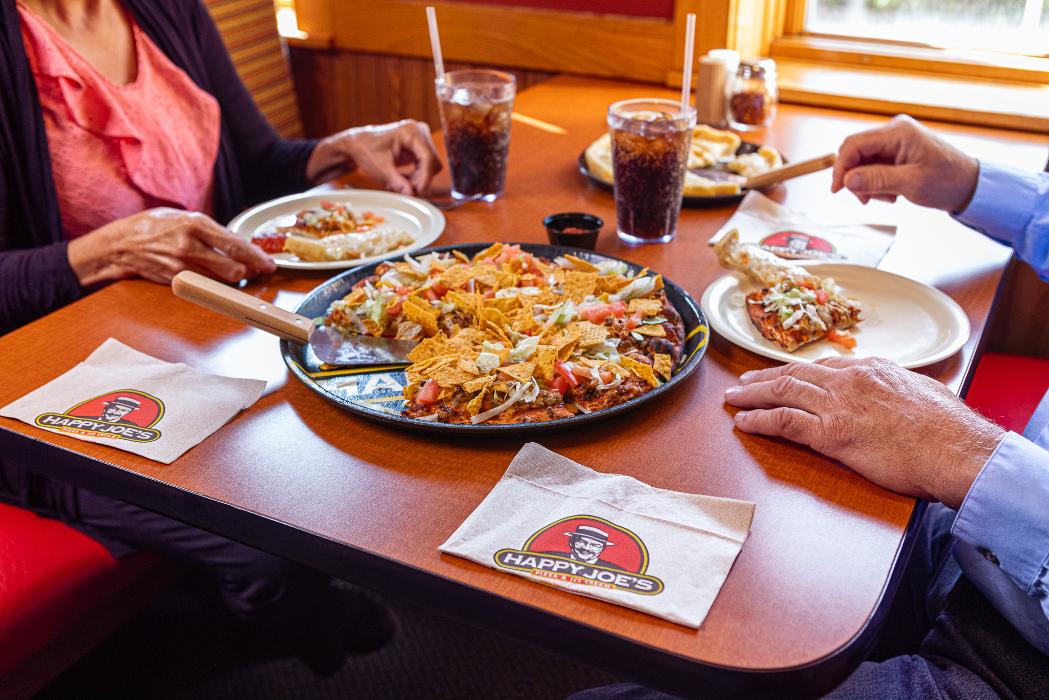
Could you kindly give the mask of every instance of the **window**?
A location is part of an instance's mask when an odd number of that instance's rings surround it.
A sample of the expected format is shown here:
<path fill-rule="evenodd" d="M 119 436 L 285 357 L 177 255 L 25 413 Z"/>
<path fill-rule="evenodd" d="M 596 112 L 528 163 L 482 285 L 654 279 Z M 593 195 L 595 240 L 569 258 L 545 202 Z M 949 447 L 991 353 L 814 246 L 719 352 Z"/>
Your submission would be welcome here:
<path fill-rule="evenodd" d="M 942 48 L 980 50 L 1037 56 L 1049 55 L 1049 0 L 807 0 L 804 28 L 807 33 L 916 43 Z"/>

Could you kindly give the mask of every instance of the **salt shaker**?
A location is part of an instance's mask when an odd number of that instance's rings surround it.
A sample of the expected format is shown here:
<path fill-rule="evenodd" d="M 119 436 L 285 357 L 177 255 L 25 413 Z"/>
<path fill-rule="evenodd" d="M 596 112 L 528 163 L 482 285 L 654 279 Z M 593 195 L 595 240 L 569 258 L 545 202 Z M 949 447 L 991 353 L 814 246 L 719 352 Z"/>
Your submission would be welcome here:
<path fill-rule="evenodd" d="M 697 112 L 697 122 L 717 127 L 724 127 L 727 122 L 726 99 L 726 92 L 729 75 L 726 64 L 719 59 L 709 56 L 705 56 L 700 58 L 698 67 L 695 100 Z"/>

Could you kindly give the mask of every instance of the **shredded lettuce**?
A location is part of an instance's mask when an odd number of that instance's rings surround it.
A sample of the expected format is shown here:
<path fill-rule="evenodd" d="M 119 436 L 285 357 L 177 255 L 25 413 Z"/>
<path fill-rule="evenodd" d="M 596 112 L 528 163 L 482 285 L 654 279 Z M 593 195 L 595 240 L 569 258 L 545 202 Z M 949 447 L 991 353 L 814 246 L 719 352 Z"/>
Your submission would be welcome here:
<path fill-rule="evenodd" d="M 610 297 L 613 301 L 627 301 L 636 298 L 642 297 L 649 294 L 655 290 L 656 280 L 655 276 L 645 276 L 634 280 L 629 283 L 618 292 Z"/>
<path fill-rule="evenodd" d="M 490 352 L 482 352 L 477 357 L 476 362 L 478 369 L 484 374 L 489 373 L 500 366 L 500 359 L 498 355 Z"/>

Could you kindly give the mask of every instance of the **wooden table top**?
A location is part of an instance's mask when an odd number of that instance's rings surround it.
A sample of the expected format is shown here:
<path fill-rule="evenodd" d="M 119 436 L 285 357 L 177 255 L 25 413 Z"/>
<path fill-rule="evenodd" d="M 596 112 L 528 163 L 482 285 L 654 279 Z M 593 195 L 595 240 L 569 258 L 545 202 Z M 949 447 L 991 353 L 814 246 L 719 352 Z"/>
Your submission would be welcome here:
<path fill-rule="evenodd" d="M 805 665 L 833 655 L 863 629 L 879 603 L 916 503 L 886 491 L 802 447 L 737 432 L 721 395 L 743 371 L 774 364 L 715 337 L 698 371 L 662 401 L 592 426 L 519 438 L 451 438 L 394 430 L 342 411 L 288 376 L 274 338 L 176 299 L 165 286 L 126 280 L 0 338 L 0 406 L 70 369 L 110 336 L 167 361 L 184 361 L 207 372 L 267 379 L 268 387 L 260 401 L 170 466 L 0 418 L 0 428 L 36 439 L 36 464 L 61 453 L 87 456 L 117 496 L 129 497 L 131 484 L 163 487 L 164 499 L 148 500 L 153 507 L 194 523 L 196 494 L 340 546 L 339 552 L 375 555 L 396 570 L 421 572 L 520 603 L 534 616 L 542 611 L 680 660 L 740 669 L 780 669 Z M 755 501 L 753 530 L 702 628 L 697 631 L 623 608 L 556 590 L 440 553 L 437 548 L 483 499 L 528 438 L 598 471 L 628 474 L 657 487 Z M 722 273 L 706 241 L 734 209 L 684 210 L 676 242 L 631 248 L 615 240 L 613 196 L 586 183 L 576 171 L 576 156 L 603 131 L 606 107 L 615 100 L 670 92 L 634 84 L 561 77 L 519 94 L 516 111 L 562 128 L 561 134 L 519 122 L 514 125 L 506 196 L 493 204 L 470 204 L 449 213 L 447 230 L 437 244 L 503 240 L 544 241 L 543 216 L 558 211 L 595 212 L 607 222 L 598 250 L 644 264 L 663 273 L 697 298 Z M 829 195 L 829 171 L 793 181 L 771 193 L 790 207 L 822 216 L 900 225 L 898 240 L 881 267 L 939 287 L 965 308 L 974 333 L 960 354 L 923 370 L 960 392 L 970 374 L 1009 252 L 939 213 L 924 211 L 908 204 L 859 206 L 848 194 Z M 784 105 L 770 134 L 754 134 L 796 160 L 834 150 L 846 134 L 877 124 L 882 118 Z M 1040 170 L 1045 146 L 1037 136 L 956 126 L 943 128 L 950 138 L 980 156 Z M 247 287 L 253 294 L 289 309 L 327 275 L 280 272 Z M 227 534 L 266 547 L 234 527 Z"/>

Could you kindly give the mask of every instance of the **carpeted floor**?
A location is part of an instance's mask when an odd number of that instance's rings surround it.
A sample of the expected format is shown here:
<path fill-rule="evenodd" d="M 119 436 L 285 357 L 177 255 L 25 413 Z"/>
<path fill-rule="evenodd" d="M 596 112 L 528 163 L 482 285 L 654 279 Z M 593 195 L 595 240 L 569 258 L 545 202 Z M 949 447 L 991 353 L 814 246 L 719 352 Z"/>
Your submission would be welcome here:
<path fill-rule="evenodd" d="M 148 698 L 152 699 L 325 698 L 382 700 L 388 698 L 502 698 L 555 699 L 586 688 L 620 680 L 600 670 L 579 664 L 543 650 L 409 605 L 390 605 L 400 620 L 400 632 L 393 642 L 374 654 L 349 658 L 336 675 L 320 678 L 273 639 L 262 639 L 229 616 L 191 584 L 183 584 L 151 606 L 59 678 L 38 697 L 50 700 L 73 698 Z M 521 674 L 524 669 L 542 669 L 542 673 Z"/>

